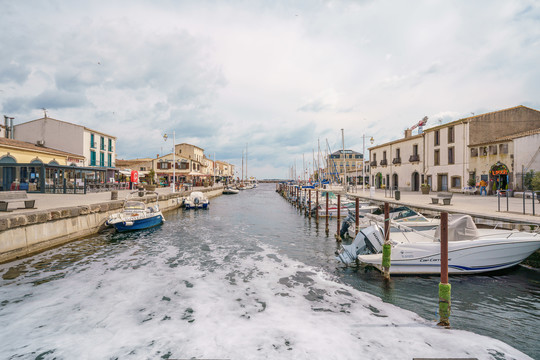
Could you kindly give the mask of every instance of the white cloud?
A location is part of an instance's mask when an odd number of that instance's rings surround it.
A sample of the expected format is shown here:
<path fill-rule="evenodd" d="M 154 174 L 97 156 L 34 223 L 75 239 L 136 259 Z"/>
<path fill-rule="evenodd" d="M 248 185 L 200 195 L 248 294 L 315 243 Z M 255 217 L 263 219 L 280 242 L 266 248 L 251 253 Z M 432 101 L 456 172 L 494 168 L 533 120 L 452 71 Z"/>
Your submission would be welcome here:
<path fill-rule="evenodd" d="M 253 159 L 252 173 L 259 177 L 283 176 L 293 161 L 317 147 L 317 138 L 335 145 L 341 142 L 340 128 L 345 129 L 347 147 L 361 151 L 363 133 L 374 136 L 378 144 L 402 136 L 402 132 L 427 114 L 431 121 L 456 119 L 470 114 L 497 110 L 522 104 L 538 109 L 540 37 L 540 7 L 535 1 L 427 1 L 411 3 L 395 1 L 312 1 L 188 2 L 164 1 L 152 2 L 132 1 L 83 3 L 58 0 L 54 2 L 9 2 L 4 5 L 0 33 L 3 55 L 0 59 L 0 109 L 20 122 L 35 119 L 43 114 L 37 107 L 47 107 L 51 117 L 75 122 L 116 135 L 119 139 L 117 150 L 120 157 L 154 156 L 162 147 L 161 135 L 174 129 L 180 141 L 192 141 L 217 157 L 240 164 L 241 150 L 248 141 Z"/>

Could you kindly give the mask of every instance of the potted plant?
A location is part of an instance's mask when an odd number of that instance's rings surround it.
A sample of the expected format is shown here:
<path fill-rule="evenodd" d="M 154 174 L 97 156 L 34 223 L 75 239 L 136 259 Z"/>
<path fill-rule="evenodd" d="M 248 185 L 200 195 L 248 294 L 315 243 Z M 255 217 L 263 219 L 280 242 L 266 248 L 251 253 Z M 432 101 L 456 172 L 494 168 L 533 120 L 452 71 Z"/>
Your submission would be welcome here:
<path fill-rule="evenodd" d="M 148 174 L 148 184 L 145 185 L 145 189 L 148 191 L 154 191 L 156 190 L 156 186 L 154 183 L 154 181 L 155 173 L 153 169 L 151 169 Z"/>
<path fill-rule="evenodd" d="M 422 194 L 429 194 L 430 190 L 430 185 L 426 183 L 422 183 L 424 184 L 421 184 L 421 190 Z"/>

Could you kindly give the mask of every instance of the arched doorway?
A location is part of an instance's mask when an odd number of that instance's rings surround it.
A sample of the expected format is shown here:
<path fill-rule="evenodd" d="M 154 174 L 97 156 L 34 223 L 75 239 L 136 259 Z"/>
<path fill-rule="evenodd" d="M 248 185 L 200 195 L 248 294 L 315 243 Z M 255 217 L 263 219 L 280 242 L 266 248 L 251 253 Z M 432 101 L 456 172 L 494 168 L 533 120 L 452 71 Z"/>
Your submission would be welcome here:
<path fill-rule="evenodd" d="M 420 189 L 420 179 L 419 173 L 415 171 L 415 172 L 412 173 L 411 178 L 411 190 L 414 191 L 419 191 Z"/>
<path fill-rule="evenodd" d="M 374 184 L 376 188 L 380 189 L 382 184 L 382 172 L 381 174 L 380 172 L 375 175 L 375 182 Z"/>
<path fill-rule="evenodd" d="M 8 154 L 1 157 L 0 159 L 0 163 L 2 167 L 1 191 L 7 191 L 11 189 L 11 185 L 16 179 L 16 166 L 5 166 L 8 165 L 15 164 L 17 163 L 16 159 L 12 156 Z"/>
<path fill-rule="evenodd" d="M 398 181 L 398 174 L 396 173 L 394 173 L 392 177 L 392 188 L 396 190 L 398 189 L 399 182 Z"/>
<path fill-rule="evenodd" d="M 508 167 L 504 164 L 499 161 L 491 167 L 489 174 L 490 188 L 494 193 L 498 190 L 504 190 L 508 189 L 509 177 L 509 172 Z"/>

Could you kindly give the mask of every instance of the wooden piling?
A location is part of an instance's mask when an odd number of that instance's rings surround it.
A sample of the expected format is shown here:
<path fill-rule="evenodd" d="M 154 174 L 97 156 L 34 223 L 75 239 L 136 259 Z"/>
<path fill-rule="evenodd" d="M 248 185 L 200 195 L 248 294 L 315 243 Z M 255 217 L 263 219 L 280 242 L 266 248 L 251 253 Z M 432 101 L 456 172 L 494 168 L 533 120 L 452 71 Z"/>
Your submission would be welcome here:
<path fill-rule="evenodd" d="M 385 202 L 384 207 L 384 223 L 385 239 L 383 247 L 382 261 L 383 273 L 384 277 L 386 280 L 390 279 L 391 253 L 391 245 L 389 239 L 390 231 L 389 202 Z"/>
<path fill-rule="evenodd" d="M 341 211 L 341 195 L 339 194 L 337 194 L 337 231 L 335 237 L 337 242 L 341 241 L 340 228 L 340 223 L 341 215 L 340 217 Z"/>
<path fill-rule="evenodd" d="M 356 197 L 355 202 L 355 212 L 356 210 L 355 219 L 355 235 L 357 235 L 359 231 L 359 199 L 360 198 Z"/>
<path fill-rule="evenodd" d="M 441 280 L 439 284 L 439 313 L 440 319 L 438 325 L 441 326 L 450 326 L 449 319 L 451 308 L 451 286 L 448 281 L 448 212 L 441 212 L 440 225 L 441 233 L 440 231 L 441 257 Z"/>
<path fill-rule="evenodd" d="M 311 206 L 312 208 L 311 203 L 311 189 L 308 190 L 309 194 L 308 203 L 308 207 L 307 212 L 310 219 L 311 217 Z"/>
<path fill-rule="evenodd" d="M 315 206 L 316 212 L 315 214 L 316 220 L 317 225 L 319 222 L 319 215 L 318 210 L 319 202 L 319 198 L 318 194 L 319 192 L 320 191 L 316 190 L 316 208 Z"/>
<path fill-rule="evenodd" d="M 328 214 L 329 202 L 329 195 L 327 191 L 326 194 L 326 227 L 325 231 L 326 231 L 327 236 L 329 232 L 329 218 Z"/>

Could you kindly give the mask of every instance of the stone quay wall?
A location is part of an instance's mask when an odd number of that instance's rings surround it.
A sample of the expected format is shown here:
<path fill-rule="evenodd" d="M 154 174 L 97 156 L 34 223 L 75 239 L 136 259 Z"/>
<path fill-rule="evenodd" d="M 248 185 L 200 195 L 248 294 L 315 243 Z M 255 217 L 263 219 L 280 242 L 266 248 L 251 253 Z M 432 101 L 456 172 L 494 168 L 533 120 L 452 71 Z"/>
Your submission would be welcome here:
<path fill-rule="evenodd" d="M 119 212 L 123 208 L 124 200 L 114 200 L 101 203 L 29 212 L 22 214 L 16 214 L 0 219 L 0 264 L 52 248 L 80 238 L 98 233 L 106 227 L 105 222 L 111 214 Z M 189 195 L 191 191 L 159 195 L 158 203 L 162 213 L 179 208 L 183 203 L 183 199 Z M 196 190 L 204 192 L 209 198 L 221 195 L 224 188 Z M 148 197 L 142 200 L 148 202 Z"/>

